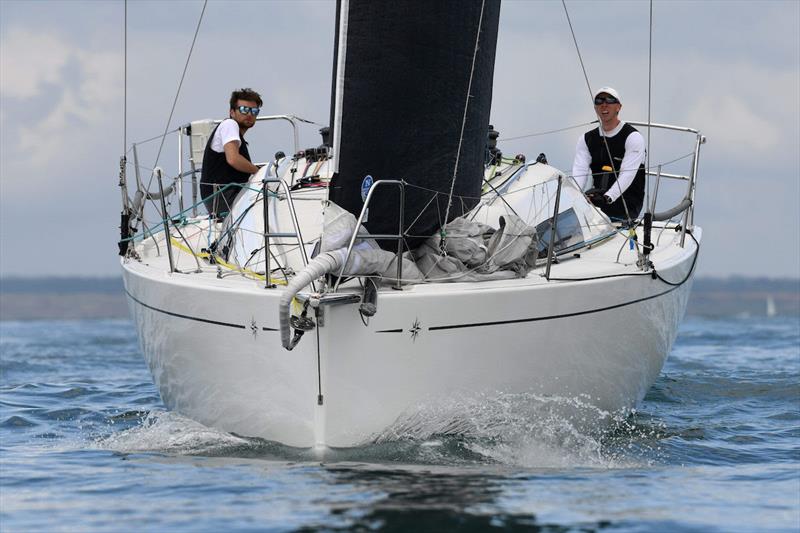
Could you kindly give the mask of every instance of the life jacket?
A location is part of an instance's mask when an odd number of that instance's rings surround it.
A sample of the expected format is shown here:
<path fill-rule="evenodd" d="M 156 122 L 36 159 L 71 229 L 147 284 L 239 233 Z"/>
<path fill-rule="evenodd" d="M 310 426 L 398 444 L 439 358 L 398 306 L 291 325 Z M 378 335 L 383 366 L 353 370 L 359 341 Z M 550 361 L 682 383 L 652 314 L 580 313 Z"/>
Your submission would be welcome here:
<path fill-rule="evenodd" d="M 214 193 L 214 185 L 217 184 L 217 190 L 230 183 L 246 183 L 250 177 L 250 173 L 238 171 L 227 163 L 224 151 L 221 153 L 214 151 L 211 147 L 214 136 L 220 125 L 217 125 L 210 136 L 205 148 L 201 173 L 200 188 L 201 196 L 204 200 Z M 239 154 L 249 161 L 251 160 L 246 142 L 240 132 L 240 137 Z"/>
<path fill-rule="evenodd" d="M 608 144 L 607 150 L 606 143 L 600 134 L 599 127 L 586 133 L 584 137 L 585 142 L 591 156 L 590 168 L 593 176 L 593 187 L 605 192 L 612 188 L 620 171 L 621 164 L 625 154 L 625 143 L 629 135 L 637 130 L 626 122 L 619 132 L 612 137 L 604 137 Z M 645 171 L 644 164 L 641 164 L 633 181 L 620 197 L 611 204 L 600 206 L 601 210 L 613 219 L 627 219 L 625 208 L 622 199 L 624 199 L 631 218 L 637 218 L 643 206 L 645 191 Z M 612 159 L 608 160 L 610 151 Z"/>

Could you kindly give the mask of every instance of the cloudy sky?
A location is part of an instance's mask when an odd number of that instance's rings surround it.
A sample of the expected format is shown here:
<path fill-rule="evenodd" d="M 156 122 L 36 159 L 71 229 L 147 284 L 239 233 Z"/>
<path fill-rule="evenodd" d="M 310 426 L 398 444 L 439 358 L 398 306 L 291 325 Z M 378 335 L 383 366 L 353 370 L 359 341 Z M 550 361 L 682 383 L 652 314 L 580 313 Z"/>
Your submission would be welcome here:
<path fill-rule="evenodd" d="M 654 1 L 651 111 L 652 121 L 694 127 L 705 134 L 697 191 L 696 222 L 705 229 L 699 271 L 705 275 L 800 276 L 800 3 L 796 1 L 707 1 Z M 123 1 L 67 1 L 0 0 L 0 275 L 116 275 L 120 194 L 117 186 L 119 158 L 124 146 L 123 109 L 124 98 Z M 327 1 L 209 1 L 170 129 L 195 119 L 225 117 L 230 90 L 248 85 L 262 92 L 266 114 L 292 113 L 323 124 L 328 122 L 335 3 Z M 503 143 L 502 139 L 578 125 L 593 119 L 588 93 L 561 1 L 503 1 L 496 61 L 492 123 L 501 133 L 501 147 L 506 153 L 547 154 L 551 164 L 569 171 L 579 128 L 551 135 L 528 137 Z M 163 133 L 203 4 L 202 0 L 128 1 L 127 143 L 144 140 Z M 623 119 L 647 119 L 649 2 L 566 1 L 592 86 L 613 85 L 623 94 Z M 291 151 L 288 128 L 261 124 L 248 135 L 255 160 L 265 161 L 277 150 Z M 651 164 L 668 161 L 691 151 L 691 137 L 651 135 Z M 176 169 L 174 141 L 169 141 L 158 163 L 169 173 Z M 158 143 L 142 144 L 142 165 L 154 166 Z M 319 145 L 316 125 L 301 131 L 301 145 Z M 684 160 L 663 169 L 684 174 L 688 169 Z"/>

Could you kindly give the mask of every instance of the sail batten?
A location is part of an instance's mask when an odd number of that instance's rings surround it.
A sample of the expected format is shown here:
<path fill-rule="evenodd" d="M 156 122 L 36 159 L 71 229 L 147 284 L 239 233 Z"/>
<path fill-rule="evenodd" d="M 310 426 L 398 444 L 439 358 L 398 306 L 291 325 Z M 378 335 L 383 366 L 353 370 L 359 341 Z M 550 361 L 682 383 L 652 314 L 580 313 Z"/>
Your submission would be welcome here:
<path fill-rule="evenodd" d="M 434 0 L 427 2 L 373 2 L 362 0 L 340 0 L 336 44 L 337 50 L 335 92 L 332 96 L 332 118 L 336 165 L 330 193 L 331 200 L 357 215 L 363 206 L 362 185 L 368 174 L 374 180 L 401 179 L 411 184 L 406 192 L 405 231 L 410 235 L 426 237 L 444 225 L 452 183 L 453 200 L 449 220 L 475 206 L 480 195 L 489 117 L 500 2 L 496 0 Z M 377 234 L 396 233 L 399 216 L 398 193 L 385 188 L 372 202 L 366 228 Z M 463 123 L 463 142 L 458 150 Z M 422 239 L 411 239 L 410 246 Z"/>

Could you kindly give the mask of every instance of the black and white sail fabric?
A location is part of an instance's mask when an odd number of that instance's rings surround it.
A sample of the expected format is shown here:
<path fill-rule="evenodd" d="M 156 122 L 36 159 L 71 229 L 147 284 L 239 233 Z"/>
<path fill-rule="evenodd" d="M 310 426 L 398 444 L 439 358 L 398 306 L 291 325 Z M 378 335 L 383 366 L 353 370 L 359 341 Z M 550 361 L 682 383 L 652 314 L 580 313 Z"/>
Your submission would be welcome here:
<path fill-rule="evenodd" d="M 449 0 L 405 1 L 339 0 L 338 6 L 332 118 L 335 171 L 329 199 L 356 215 L 360 213 L 370 182 L 388 179 L 402 179 L 412 185 L 406 188 L 404 221 L 409 245 L 413 247 L 438 230 L 441 226 L 472 208 L 480 195 L 485 157 L 500 6 L 500 0 Z M 366 227 L 373 234 L 397 233 L 399 216 L 399 190 L 385 186 L 371 202 Z M 393 250 L 397 243 L 385 240 L 381 244 Z M 453 197 L 448 211 L 451 189 Z"/>

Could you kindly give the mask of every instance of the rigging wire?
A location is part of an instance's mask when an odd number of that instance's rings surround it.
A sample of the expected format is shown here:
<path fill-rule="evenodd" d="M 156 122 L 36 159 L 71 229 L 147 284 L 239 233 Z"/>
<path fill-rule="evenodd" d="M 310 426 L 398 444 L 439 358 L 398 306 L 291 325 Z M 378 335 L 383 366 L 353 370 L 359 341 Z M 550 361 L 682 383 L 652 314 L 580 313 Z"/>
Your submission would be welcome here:
<path fill-rule="evenodd" d="M 482 0 L 481 7 L 476 35 L 475 47 L 473 55 L 470 74 L 465 103 L 460 135 L 458 145 L 455 162 L 454 171 L 451 183 L 447 206 L 444 219 L 446 223 L 449 216 L 449 212 L 452 205 L 452 199 L 458 168 L 466 123 L 471 90 L 474 74 L 474 70 L 478 52 L 485 4 L 485 0 Z"/>
<path fill-rule="evenodd" d="M 327 126 L 326 124 L 322 124 L 311 120 L 298 117 L 294 115 L 291 115 L 294 119 L 300 122 L 306 123 L 319 126 L 325 127 Z"/>
<path fill-rule="evenodd" d="M 164 139 L 168 135 L 175 132 L 179 131 L 179 127 L 161 134 L 157 135 L 141 141 L 134 142 L 137 146 L 141 145 L 160 139 Z M 130 149 L 127 151 L 131 151 Z"/>
<path fill-rule="evenodd" d="M 506 142 L 520 139 L 533 137 L 556 133 L 570 130 L 591 125 L 592 124 L 597 123 L 597 120 L 587 122 L 575 125 L 552 130 L 522 135 L 507 138 L 503 138 L 503 142 Z"/>
<path fill-rule="evenodd" d="M 127 0 L 125 0 L 124 3 L 123 26 L 124 26 L 123 35 L 123 103 L 123 157 L 126 153 L 127 147 Z"/>
<path fill-rule="evenodd" d="M 590 93 L 590 98 L 592 95 L 592 89 L 588 77 L 584 62 L 579 47 L 566 4 L 564 0 L 562 0 L 562 3 L 567 20 L 571 33 L 578 57 L 582 70 L 586 84 L 588 92 Z"/>
<path fill-rule="evenodd" d="M 203 7 L 197 24 L 192 42 L 184 67 L 183 71 L 175 96 L 165 128 L 153 167 L 156 167 L 162 151 L 166 135 L 168 131 L 180 93 L 189 64 L 206 8 L 208 0 L 204 0 Z M 154 174 L 151 174 L 150 180 L 151 182 Z"/>
<path fill-rule="evenodd" d="M 622 193 L 621 188 L 618 183 L 618 172 L 612 156 L 610 150 L 607 139 L 603 132 L 602 124 L 598 126 L 598 131 L 605 147 L 615 180 L 615 184 L 620 191 L 620 197 L 621 201 L 626 214 L 626 218 L 630 221 L 631 219 L 625 199 Z M 581 66 L 588 90 L 590 94 L 590 99 L 594 96 L 582 57 L 568 10 L 566 4 L 565 0 L 561 0 L 576 50 Z M 599 121 L 599 114 L 596 113 Z"/>
<path fill-rule="evenodd" d="M 661 166 L 663 167 L 684 159 L 685 159 L 694 155 L 694 151 L 688 153 L 668 161 L 660 163 L 660 164 L 656 166 Z"/>
<path fill-rule="evenodd" d="M 648 69 L 648 94 L 647 135 L 647 149 L 645 155 L 645 167 L 649 173 L 650 168 L 650 152 L 651 130 L 651 107 L 652 57 L 652 46 L 653 24 L 653 0 L 650 0 L 649 13 L 649 46 Z M 647 212 L 651 211 L 650 202 L 650 179 L 648 174 L 646 177 L 646 197 L 645 204 Z"/>

